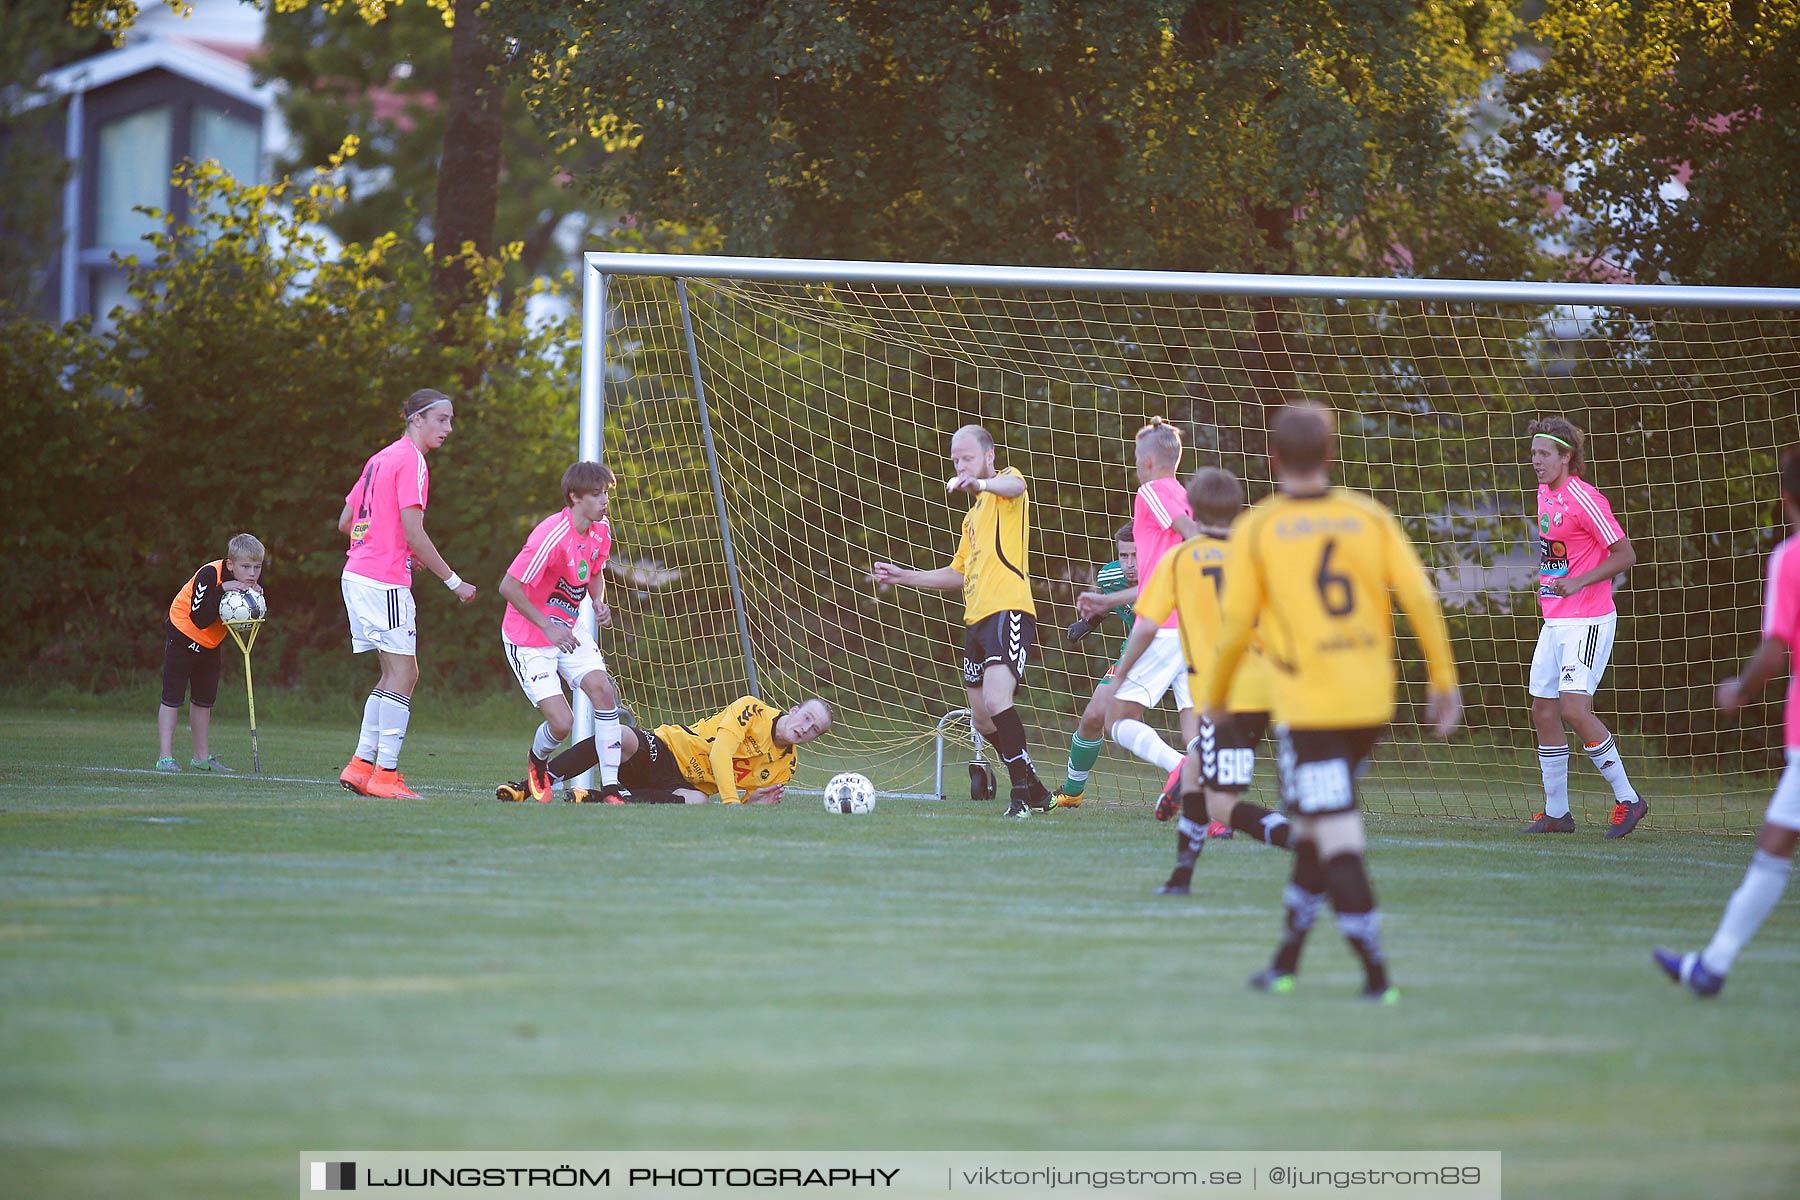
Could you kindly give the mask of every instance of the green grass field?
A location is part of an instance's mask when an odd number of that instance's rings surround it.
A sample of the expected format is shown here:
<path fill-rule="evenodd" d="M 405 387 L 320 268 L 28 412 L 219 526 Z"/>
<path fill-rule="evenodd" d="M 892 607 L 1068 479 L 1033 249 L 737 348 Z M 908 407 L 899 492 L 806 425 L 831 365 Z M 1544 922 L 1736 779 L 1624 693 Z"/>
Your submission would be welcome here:
<path fill-rule="evenodd" d="M 446 715 L 440 702 L 420 705 L 404 763 L 426 803 L 354 801 L 333 784 L 354 723 L 263 719 L 263 779 L 154 775 L 153 698 L 136 707 L 0 708 L 0 1148 L 9 1196 L 288 1195 L 300 1149 L 1501 1149 L 1508 1196 L 1787 1197 L 1800 1191 L 1800 1058 L 1793 1027 L 1800 987 L 1800 927 L 1791 890 L 1717 1001 L 1703 1004 L 1661 980 L 1647 953 L 1658 940 L 1692 947 L 1707 936 L 1752 851 L 1748 839 L 1644 829 L 1628 840 L 1519 838 L 1510 823 L 1375 817 L 1371 861 L 1402 1004 L 1389 1009 L 1355 1003 L 1353 959 L 1327 922 L 1315 933 L 1297 995 L 1263 998 L 1243 986 L 1274 944 L 1285 856 L 1239 839 L 1207 849 L 1192 899 L 1152 898 L 1170 862 L 1172 833 L 1139 807 L 1101 806 L 1009 823 L 992 804 L 885 801 L 869 818 L 830 817 L 809 797 L 770 810 L 500 806 L 488 789 L 516 771 L 527 720 Z M 214 747 L 231 762 L 249 764 L 240 711 L 223 705 Z"/>

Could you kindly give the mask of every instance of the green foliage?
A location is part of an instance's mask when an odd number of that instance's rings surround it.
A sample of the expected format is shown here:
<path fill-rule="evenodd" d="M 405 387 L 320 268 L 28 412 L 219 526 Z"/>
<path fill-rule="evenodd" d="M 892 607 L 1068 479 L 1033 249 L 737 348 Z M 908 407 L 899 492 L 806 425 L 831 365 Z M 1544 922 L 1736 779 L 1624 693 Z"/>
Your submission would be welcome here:
<path fill-rule="evenodd" d="M 566 327 L 529 328 L 522 293 L 511 306 L 461 312 L 452 329 L 439 326 L 424 248 L 392 234 L 335 249 L 318 224 L 343 193 L 328 179 L 247 188 L 207 163 L 177 176 L 194 199 L 193 223 L 153 237 L 154 257 L 127 262 L 137 309 L 115 311 L 113 329 L 96 342 L 78 325 L 58 332 L 10 315 L 0 338 L 0 411 L 26 459 L 7 479 L 7 557 L 22 563 L 5 598 L 9 665 L 56 667 L 55 646 L 72 610 L 94 606 L 93 627 L 126 632 L 129 645 L 108 647 L 98 684 L 158 662 L 163 609 L 188 572 L 222 552 L 230 534 L 249 529 L 270 548 L 267 584 L 276 620 L 259 649 L 265 679 L 274 685 L 297 678 L 301 657 L 323 648 L 342 653 L 339 506 L 364 459 L 400 433 L 399 403 L 418 386 L 444 385 L 458 399 L 457 432 L 432 461 L 435 487 L 427 526 L 453 565 L 483 589 L 488 603 L 459 607 L 440 589 L 420 589 L 427 630 L 422 667 L 440 677 L 491 682 L 498 670 L 492 588 L 532 523 L 559 505 L 555 487 L 575 439 Z M 23 565 L 53 550 L 56 558 L 106 573 L 104 589 L 71 589 L 71 579 Z M 477 260 L 470 265 L 485 289 L 494 289 L 503 264 Z M 467 390 L 446 381 L 471 376 L 480 381 Z"/>
<path fill-rule="evenodd" d="M 1483 0 L 1422 6 L 1390 0 L 1291 0 L 1213 5 L 1135 0 L 995 4 L 914 0 L 878 5 L 600 2 L 573 7 L 544 0 L 494 0 L 493 19 L 532 64 L 531 104 L 566 139 L 618 138 L 632 145 L 608 178 L 631 208 L 662 216 L 721 221 L 730 250 L 752 254 L 1256 270 L 1385 262 L 1394 241 L 1425 236 L 1440 205 L 1471 212 L 1465 246 L 1442 250 L 1445 265 L 1467 255 L 1499 274 L 1518 264 L 1523 244 L 1482 201 L 1504 187 L 1460 164 L 1461 113 L 1516 31 L 1509 5 Z"/>
<path fill-rule="evenodd" d="M 1800 285 L 1800 4 L 1792 0 L 1551 0 L 1532 30 L 1555 48 L 1544 67 L 1512 78 L 1508 93 L 1523 115 L 1512 161 L 1532 177 L 1562 190 L 1572 216 L 1589 227 L 1595 253 L 1631 267 L 1643 281 L 1786 286 Z M 1665 196 L 1663 186 L 1684 166 L 1691 171 L 1684 200 Z"/>

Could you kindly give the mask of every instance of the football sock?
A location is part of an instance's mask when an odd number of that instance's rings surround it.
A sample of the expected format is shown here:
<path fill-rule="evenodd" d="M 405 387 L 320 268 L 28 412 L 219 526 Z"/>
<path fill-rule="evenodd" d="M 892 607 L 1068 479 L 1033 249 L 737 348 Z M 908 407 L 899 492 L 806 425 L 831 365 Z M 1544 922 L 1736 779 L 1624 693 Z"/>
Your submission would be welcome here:
<path fill-rule="evenodd" d="M 548 761 L 561 741 L 553 736 L 547 721 L 540 724 L 534 735 L 531 750 L 532 755 L 540 761 Z"/>
<path fill-rule="evenodd" d="M 1638 798 L 1630 783 L 1612 737 L 1608 735 L 1600 744 L 1586 747 L 1586 751 L 1595 768 L 1613 788 L 1617 803 L 1634 803 Z"/>
<path fill-rule="evenodd" d="M 992 714 L 992 720 L 995 728 L 991 739 L 1000 753 L 1014 787 L 1041 788 L 1026 748 L 1026 739 L 1022 721 L 1014 707 Z"/>
<path fill-rule="evenodd" d="M 1162 771 L 1167 772 L 1176 768 L 1182 760 L 1182 754 L 1171 747 L 1149 726 L 1143 722 L 1132 718 L 1124 718 L 1114 723 L 1110 732 L 1114 741 L 1122 747 L 1141 759 L 1152 764 Z"/>
<path fill-rule="evenodd" d="M 1292 826 L 1286 817 L 1251 802 L 1239 801 L 1232 808 L 1227 823 L 1232 829 L 1246 834 L 1266 844 L 1280 848 L 1289 848 Z"/>
<path fill-rule="evenodd" d="M 1775 856 L 1759 849 L 1754 854 L 1743 880 L 1730 898 L 1715 934 L 1701 955 L 1701 963 L 1715 975 L 1726 976 L 1738 954 L 1779 901 L 1791 872 L 1791 859 Z"/>
<path fill-rule="evenodd" d="M 1296 973 L 1305 940 L 1326 897 L 1326 878 L 1314 843 L 1306 840 L 1295 848 L 1293 869 L 1289 883 L 1284 888 L 1285 925 L 1283 938 L 1271 964 L 1274 969 L 1285 974 Z"/>
<path fill-rule="evenodd" d="M 1198 860 L 1206 842 L 1208 825 L 1203 819 L 1197 823 L 1184 815 L 1178 820 L 1176 865 L 1170 877 L 1170 882 L 1185 885 L 1190 883 Z"/>
<path fill-rule="evenodd" d="M 1104 739 L 1087 740 L 1078 732 L 1071 737 L 1066 778 L 1062 791 L 1069 796 L 1079 795 L 1084 791 L 1086 782 L 1103 748 Z"/>
<path fill-rule="evenodd" d="M 1328 890 L 1339 929 L 1361 961 L 1365 971 L 1367 990 L 1381 991 L 1387 988 L 1387 973 L 1380 941 L 1380 913 L 1376 905 L 1362 855 L 1358 853 L 1344 853 L 1334 856 L 1324 867 Z"/>
<path fill-rule="evenodd" d="M 571 778 L 593 768 L 598 760 L 594 738 L 585 738 L 575 743 L 551 760 L 549 764 L 549 772 L 553 779 L 559 781 Z"/>
<path fill-rule="evenodd" d="M 1568 781 L 1570 750 L 1566 743 L 1558 746 L 1538 746 L 1538 754 L 1545 792 L 1544 813 L 1551 817 L 1562 817 L 1569 814 Z"/>
<path fill-rule="evenodd" d="M 604 786 L 617 784 L 622 751 L 619 711 L 615 707 L 604 711 L 597 709 L 594 714 L 594 736 L 598 751 L 598 760 L 600 783 Z"/>
<path fill-rule="evenodd" d="M 406 734 L 410 716 L 410 699 L 395 692 L 377 689 L 380 698 L 379 713 L 379 743 L 375 760 L 377 767 L 390 770 L 397 769 L 398 759 Z"/>
<path fill-rule="evenodd" d="M 378 688 L 372 691 L 366 701 L 355 757 L 371 763 L 375 760 L 379 744 L 381 724 L 380 717 L 382 698 L 387 694 Z"/>

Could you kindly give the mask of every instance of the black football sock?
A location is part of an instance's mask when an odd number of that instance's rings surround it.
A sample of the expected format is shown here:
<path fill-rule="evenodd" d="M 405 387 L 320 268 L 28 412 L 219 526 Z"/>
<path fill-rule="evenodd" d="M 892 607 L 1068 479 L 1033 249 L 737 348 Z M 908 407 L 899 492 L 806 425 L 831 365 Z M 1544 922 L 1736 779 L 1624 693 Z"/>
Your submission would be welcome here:
<path fill-rule="evenodd" d="M 1388 986 L 1386 966 L 1380 940 L 1380 917 L 1362 855 L 1355 853 L 1343 853 L 1333 857 L 1324 867 L 1329 893 L 1339 928 L 1363 965 L 1366 977 L 1366 991 L 1383 992 Z"/>
<path fill-rule="evenodd" d="M 1233 829 L 1246 834 L 1269 845 L 1281 848 L 1289 848 L 1292 826 L 1286 817 L 1251 802 L 1239 801 L 1232 807 L 1227 824 Z"/>
<path fill-rule="evenodd" d="M 1035 773 L 1026 745 L 1026 737 L 1022 722 L 1015 709 L 1010 707 L 992 715 L 994 729 L 991 739 L 1000 753 L 1014 787 L 1026 787 L 1034 796 L 1045 790 Z"/>
<path fill-rule="evenodd" d="M 1184 815 L 1177 821 L 1177 846 L 1176 863 L 1169 879 L 1170 884 L 1189 885 L 1207 838 L 1207 824 L 1203 818 L 1197 823 Z"/>
<path fill-rule="evenodd" d="M 553 779 L 558 782 L 571 778 L 595 767 L 598 762 L 598 755 L 594 739 L 589 737 L 573 744 L 549 762 L 549 772 Z"/>
<path fill-rule="evenodd" d="M 1296 974 L 1306 938 L 1326 897 L 1326 877 L 1314 843 L 1307 841 L 1299 844 L 1294 853 L 1294 863 L 1290 881 L 1284 889 L 1285 922 L 1283 939 L 1270 965 L 1282 974 Z"/>

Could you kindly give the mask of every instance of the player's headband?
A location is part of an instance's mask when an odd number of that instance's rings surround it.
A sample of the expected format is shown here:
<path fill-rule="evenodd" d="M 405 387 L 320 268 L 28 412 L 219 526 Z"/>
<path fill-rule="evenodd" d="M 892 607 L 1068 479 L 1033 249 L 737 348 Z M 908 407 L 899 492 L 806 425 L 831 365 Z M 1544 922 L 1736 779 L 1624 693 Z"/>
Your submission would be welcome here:
<path fill-rule="evenodd" d="M 1542 437 L 1566 448 L 1572 450 L 1575 448 L 1572 444 L 1557 436 L 1546 432 L 1540 432 L 1532 436 Z"/>
<path fill-rule="evenodd" d="M 448 397 L 441 397 L 423 406 L 411 414 L 408 419 L 421 415 L 429 411 L 438 405 L 452 403 Z"/>

